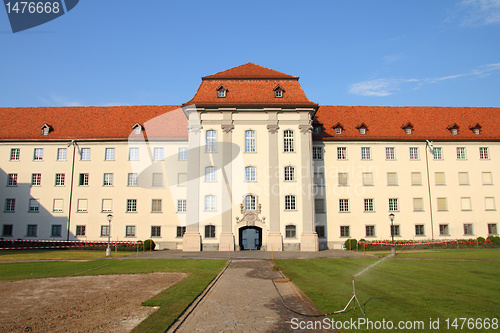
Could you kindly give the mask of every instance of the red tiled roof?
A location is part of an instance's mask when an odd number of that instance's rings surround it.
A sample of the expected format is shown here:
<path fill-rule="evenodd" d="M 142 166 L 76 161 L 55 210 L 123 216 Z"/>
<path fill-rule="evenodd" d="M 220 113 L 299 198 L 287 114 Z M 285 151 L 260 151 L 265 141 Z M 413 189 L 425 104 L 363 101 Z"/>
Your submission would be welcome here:
<path fill-rule="evenodd" d="M 345 141 L 350 140 L 402 140 L 406 141 L 429 140 L 477 141 L 484 140 L 500 140 L 500 108 L 462 107 L 408 107 L 354 106 L 320 106 L 316 114 L 314 122 L 323 124 L 323 140 Z M 458 135 L 453 135 L 447 127 L 455 123 L 460 126 Z M 356 126 L 363 122 L 369 129 L 364 135 L 359 133 Z M 407 135 L 402 127 L 410 123 L 413 127 L 412 134 Z M 340 122 L 344 129 L 341 134 L 335 134 L 334 126 Z M 482 127 L 479 135 L 475 135 L 469 126 L 475 127 L 479 123 Z"/>
<path fill-rule="evenodd" d="M 145 135 L 149 140 L 158 139 L 180 139 L 187 140 L 187 120 L 180 106 L 116 106 L 112 107 L 34 107 L 12 108 L 0 108 L 0 116 L 2 123 L 0 130 L 0 140 L 70 140 L 77 139 L 82 140 L 109 139 L 128 139 L 132 132 L 132 126 L 137 123 L 143 126 Z M 49 135 L 43 136 L 41 128 L 45 123 L 51 127 Z M 141 137 L 137 135 L 131 137 Z"/>
<path fill-rule="evenodd" d="M 298 79 L 298 77 L 293 76 L 286 74 L 252 63 L 248 63 L 243 65 L 236 67 L 208 76 L 202 77 L 203 80 L 212 79 Z"/>

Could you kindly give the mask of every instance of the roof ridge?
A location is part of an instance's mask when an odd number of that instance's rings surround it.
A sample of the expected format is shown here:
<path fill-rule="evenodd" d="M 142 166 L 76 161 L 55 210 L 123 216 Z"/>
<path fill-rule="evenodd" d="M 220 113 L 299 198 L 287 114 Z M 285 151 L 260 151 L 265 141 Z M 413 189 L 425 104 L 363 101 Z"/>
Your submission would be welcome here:
<path fill-rule="evenodd" d="M 300 78 L 298 77 L 287 74 L 250 62 L 236 67 L 234 67 L 208 76 L 202 77 L 202 80 L 221 79 L 292 79 L 297 80 Z"/>

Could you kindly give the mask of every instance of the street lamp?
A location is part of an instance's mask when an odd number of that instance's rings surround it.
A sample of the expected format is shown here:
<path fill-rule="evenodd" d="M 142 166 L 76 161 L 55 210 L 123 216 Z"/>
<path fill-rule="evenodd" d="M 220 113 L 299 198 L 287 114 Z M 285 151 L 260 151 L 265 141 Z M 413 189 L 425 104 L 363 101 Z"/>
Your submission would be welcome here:
<path fill-rule="evenodd" d="M 108 241 L 107 245 L 106 254 L 107 257 L 111 256 L 110 239 L 110 230 L 111 223 L 113 216 L 112 214 L 108 214 L 107 216 L 108 224 L 109 222 L 108 229 Z"/>
<path fill-rule="evenodd" d="M 392 240 L 391 251 L 391 255 L 395 255 L 396 253 L 394 242 L 394 225 L 393 223 L 395 216 L 392 212 L 390 215 L 389 213 L 389 218 L 391 222 L 391 232 Z"/>

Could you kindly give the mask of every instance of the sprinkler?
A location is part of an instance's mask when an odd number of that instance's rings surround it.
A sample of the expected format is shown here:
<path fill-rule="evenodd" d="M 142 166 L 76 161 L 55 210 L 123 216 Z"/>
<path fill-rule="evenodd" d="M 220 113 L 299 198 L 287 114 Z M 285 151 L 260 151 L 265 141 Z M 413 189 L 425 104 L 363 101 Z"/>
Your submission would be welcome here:
<path fill-rule="evenodd" d="M 346 311 L 350 304 L 355 300 L 359 307 L 364 317 L 366 317 L 365 313 L 364 312 L 356 295 L 355 284 L 354 275 L 351 276 L 352 280 L 353 292 L 353 296 L 352 296 L 347 304 L 344 309 L 337 311 L 336 311 L 331 314 L 338 314 Z M 354 303 L 354 308 L 355 310 L 356 306 Z"/>

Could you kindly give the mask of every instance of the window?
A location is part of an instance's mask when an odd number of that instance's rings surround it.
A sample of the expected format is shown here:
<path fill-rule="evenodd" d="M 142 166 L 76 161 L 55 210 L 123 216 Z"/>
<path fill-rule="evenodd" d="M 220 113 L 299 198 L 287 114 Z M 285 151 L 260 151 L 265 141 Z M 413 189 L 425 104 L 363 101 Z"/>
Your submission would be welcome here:
<path fill-rule="evenodd" d="M 361 159 L 366 160 L 370 160 L 371 158 L 371 148 L 369 147 L 361 147 Z"/>
<path fill-rule="evenodd" d="M 386 160 L 395 160 L 395 148 L 393 147 L 386 147 Z"/>
<path fill-rule="evenodd" d="M 283 96 L 283 90 L 279 89 L 278 89 L 276 90 L 275 91 L 275 98 L 282 98 Z"/>
<path fill-rule="evenodd" d="M 442 148 L 440 147 L 434 147 L 433 151 L 432 149 L 434 160 L 442 160 L 443 156 L 442 152 Z"/>
<path fill-rule="evenodd" d="M 109 232 L 110 232 L 109 225 L 101 225 L 100 230 L 100 236 L 102 237 L 106 237 L 110 235 Z"/>
<path fill-rule="evenodd" d="M 463 224 L 464 230 L 464 235 L 473 235 L 473 225 L 471 224 Z"/>
<path fill-rule="evenodd" d="M 139 148 L 129 148 L 129 160 L 132 161 L 138 161 L 139 159 Z"/>
<path fill-rule="evenodd" d="M 319 238 L 325 238 L 325 226 L 317 226 L 316 225 L 315 230 Z"/>
<path fill-rule="evenodd" d="M 341 186 L 348 186 L 348 173 L 338 173 L 338 185 Z"/>
<path fill-rule="evenodd" d="M 366 133 L 366 128 L 362 127 L 360 129 L 359 127 L 359 132 L 361 135 L 365 135 Z"/>
<path fill-rule="evenodd" d="M 81 173 L 79 176 L 79 185 L 82 186 L 88 186 L 89 184 L 89 174 L 87 173 Z"/>
<path fill-rule="evenodd" d="M 244 202 L 244 206 L 245 210 L 255 210 L 256 208 L 256 197 L 252 195 L 246 195 L 245 198 Z"/>
<path fill-rule="evenodd" d="M 247 130 L 246 132 L 245 130 L 245 152 L 255 152 L 256 150 L 255 139 L 255 131 L 251 130 Z"/>
<path fill-rule="evenodd" d="M 371 172 L 366 172 L 362 173 L 362 178 L 363 186 L 373 186 L 374 184 L 373 173 Z"/>
<path fill-rule="evenodd" d="M 467 172 L 459 172 L 458 175 L 459 181 L 459 185 L 469 185 L 469 173 Z"/>
<path fill-rule="evenodd" d="M 335 134 L 338 135 L 342 134 L 342 128 L 341 127 L 337 127 L 336 129 L 335 127 Z"/>
<path fill-rule="evenodd" d="M 216 199 L 215 195 L 209 195 L 205 196 L 205 210 L 208 211 L 215 211 L 216 209 Z"/>
<path fill-rule="evenodd" d="M 51 237 L 61 237 L 62 235 L 62 225 L 52 225 L 51 228 Z"/>
<path fill-rule="evenodd" d="M 323 148 L 321 147 L 313 147 L 313 160 L 322 160 L 323 158 Z"/>
<path fill-rule="evenodd" d="M 416 212 L 420 212 L 424 210 L 423 203 L 424 205 L 423 198 L 413 198 L 413 211 Z"/>
<path fill-rule="evenodd" d="M 315 172 L 313 176 L 313 181 L 315 186 L 324 186 L 324 173 L 322 172 L 315 173 L 317 172 Z"/>
<path fill-rule="evenodd" d="M 411 147 L 409 148 L 410 154 L 410 159 L 413 160 L 418 160 L 419 158 L 418 147 Z"/>
<path fill-rule="evenodd" d="M 350 237 L 350 227 L 348 226 L 340 226 L 340 237 Z"/>
<path fill-rule="evenodd" d="M 29 212 L 32 213 L 38 213 L 39 211 L 39 203 L 37 199 L 30 199 L 29 202 Z"/>
<path fill-rule="evenodd" d="M 9 198 L 5 200 L 5 212 L 15 212 L 15 205 L 16 199 L 10 198 Z"/>
<path fill-rule="evenodd" d="M 412 172 L 411 175 L 411 185 L 422 185 L 422 177 L 420 172 Z"/>
<path fill-rule="evenodd" d="M 133 130 L 133 134 L 137 135 L 141 134 L 142 130 L 142 126 L 138 124 L 136 124 L 135 126 L 134 124 Z"/>
<path fill-rule="evenodd" d="M 435 184 L 438 185 L 446 185 L 445 182 L 445 173 L 443 172 L 435 172 Z"/>
<path fill-rule="evenodd" d="M 294 138 L 293 131 L 291 130 L 285 130 L 284 133 L 284 152 L 294 152 Z"/>
<path fill-rule="evenodd" d="M 126 212 L 137 212 L 137 199 L 127 199 L 127 208 Z"/>
<path fill-rule="evenodd" d="M 391 225 L 391 236 L 400 236 L 400 226 L 398 225 Z"/>
<path fill-rule="evenodd" d="M 54 199 L 53 202 L 53 212 L 63 212 L 63 199 Z"/>
<path fill-rule="evenodd" d="M 489 152 L 488 147 L 480 147 L 479 150 L 480 159 L 489 159 Z"/>
<path fill-rule="evenodd" d="M 86 226 L 84 225 L 77 225 L 76 228 L 76 236 L 85 236 L 86 234 Z"/>
<path fill-rule="evenodd" d="M 440 235 L 449 235 L 449 228 L 448 224 L 441 224 L 440 223 L 439 228 Z"/>
<path fill-rule="evenodd" d="M 178 151 L 178 160 L 188 160 L 188 148 L 179 148 Z"/>
<path fill-rule="evenodd" d="M 466 159 L 466 154 L 465 147 L 457 147 L 456 149 L 457 155 L 457 159 Z"/>
<path fill-rule="evenodd" d="M 187 173 L 179 173 L 178 176 L 178 186 L 186 186 L 187 180 Z"/>
<path fill-rule="evenodd" d="M 2 236 L 13 236 L 13 225 L 8 224 L 5 224 L 3 225 Z"/>
<path fill-rule="evenodd" d="M 448 210 L 447 203 L 447 198 L 437 198 L 437 206 L 438 206 L 437 210 L 440 211 L 446 211 Z"/>
<path fill-rule="evenodd" d="M 179 238 L 183 237 L 183 236 L 186 231 L 186 227 L 184 226 L 177 226 L 176 231 L 176 237 Z"/>
<path fill-rule="evenodd" d="M 37 225 L 29 224 L 27 226 L 27 231 L 26 236 L 29 237 L 37 237 Z"/>
<path fill-rule="evenodd" d="M 424 225 L 422 224 L 416 224 L 415 227 L 415 236 L 425 236 L 424 227 Z"/>
<path fill-rule="evenodd" d="M 294 181 L 295 179 L 295 168 L 292 166 L 286 166 L 284 169 L 284 180 L 287 181 Z"/>
<path fill-rule="evenodd" d="M 405 127 L 405 132 L 407 135 L 411 135 L 412 133 L 412 128 L 408 128 L 410 127 L 406 128 Z"/>
<path fill-rule="evenodd" d="M 164 149 L 162 148 L 154 148 L 154 160 L 157 161 L 162 161 L 164 158 Z"/>
<path fill-rule="evenodd" d="M 65 174 L 63 173 L 56 173 L 55 178 L 55 186 L 64 186 L 65 184 Z"/>
<path fill-rule="evenodd" d="M 8 174 L 8 179 L 7 186 L 17 186 L 17 183 L 18 175 L 13 173 L 12 174 Z"/>
<path fill-rule="evenodd" d="M 485 210 L 488 211 L 494 211 L 496 210 L 495 203 L 495 198 L 493 197 L 485 197 Z"/>
<path fill-rule="evenodd" d="M 103 187 L 104 186 L 113 186 L 113 174 L 111 173 L 104 173 Z"/>
<path fill-rule="evenodd" d="M 248 182 L 252 182 L 256 181 L 256 168 L 252 166 L 247 166 L 249 167 L 245 167 L 245 181 Z"/>
<path fill-rule="evenodd" d="M 469 197 L 461 197 L 460 200 L 461 206 L 461 210 L 464 211 L 468 211 L 472 210 L 471 203 L 471 198 Z"/>
<path fill-rule="evenodd" d="M 134 226 L 129 226 L 131 225 L 127 226 L 126 227 L 126 235 L 124 236 L 129 237 L 135 237 L 136 233 L 136 227 Z"/>
<path fill-rule="evenodd" d="M 365 228 L 365 236 L 368 237 L 374 237 L 375 235 L 375 226 L 373 225 L 366 225 Z"/>
<path fill-rule="evenodd" d="M 154 213 L 161 213 L 162 211 L 162 199 L 152 199 L 152 205 L 151 212 Z"/>
<path fill-rule="evenodd" d="M 318 214 L 325 213 L 325 207 L 324 209 L 325 204 L 324 203 L 324 199 L 315 199 L 315 213 L 320 213 Z"/>
<path fill-rule="evenodd" d="M 151 237 L 161 237 L 161 226 L 151 226 Z"/>
<path fill-rule="evenodd" d="M 387 185 L 390 186 L 397 186 L 398 184 L 398 176 L 396 172 L 388 172 L 387 175 Z"/>
<path fill-rule="evenodd" d="M 115 148 L 105 148 L 105 159 L 106 161 L 110 161 L 115 160 Z"/>
<path fill-rule="evenodd" d="M 349 212 L 349 199 L 339 199 L 339 211 L 342 212 Z"/>
<path fill-rule="evenodd" d="M 163 174 L 161 173 L 153 173 L 152 176 L 152 186 L 155 187 L 163 187 Z"/>
<path fill-rule="evenodd" d="M 102 199 L 102 212 L 112 212 L 112 199 Z"/>
<path fill-rule="evenodd" d="M 488 234 L 491 235 L 497 235 L 498 231 L 497 233 L 497 224 L 488 224 Z"/>
<path fill-rule="evenodd" d="M 88 210 L 88 200 L 86 199 L 78 199 L 77 204 L 77 212 L 87 212 Z"/>
<path fill-rule="evenodd" d="M 67 149 L 65 148 L 58 148 L 57 153 L 57 160 L 60 161 L 66 161 L 67 159 Z"/>
<path fill-rule="evenodd" d="M 19 161 L 20 157 L 20 148 L 12 148 L 10 152 L 10 160 L 13 161 Z"/>
<path fill-rule="evenodd" d="M 214 130 L 210 130 L 206 131 L 206 152 L 216 152 L 216 131 Z"/>
<path fill-rule="evenodd" d="M 294 225 L 287 225 L 285 228 L 285 238 L 296 238 L 296 226 Z"/>
<path fill-rule="evenodd" d="M 205 181 L 208 182 L 212 182 L 216 181 L 216 176 L 215 167 L 211 166 L 205 168 Z"/>
<path fill-rule="evenodd" d="M 137 177 L 138 177 L 137 173 L 129 173 L 128 175 L 128 179 L 127 186 L 137 186 Z"/>
<path fill-rule="evenodd" d="M 347 158 L 347 147 L 337 147 L 337 159 L 340 160 L 346 160 Z"/>
<path fill-rule="evenodd" d="M 364 199 L 364 211 L 367 212 L 373 212 L 374 210 L 374 199 L 370 199 L 372 198 L 368 199 Z"/>
<path fill-rule="evenodd" d="M 482 172 L 482 184 L 485 185 L 492 185 L 493 183 L 492 177 L 492 173 L 490 172 Z"/>
<path fill-rule="evenodd" d="M 451 134 L 454 135 L 458 135 L 458 129 L 456 128 L 452 128 L 451 130 Z"/>
<path fill-rule="evenodd" d="M 223 87 L 223 89 L 219 89 L 217 93 L 217 97 L 220 98 L 225 98 L 226 96 L 226 91 Z"/>
<path fill-rule="evenodd" d="M 43 159 L 43 148 L 35 148 L 34 151 L 34 161 L 42 161 Z"/>
<path fill-rule="evenodd" d="M 285 198 L 285 210 L 295 210 L 296 208 L 296 197 L 293 195 L 286 195 Z"/>
<path fill-rule="evenodd" d="M 389 211 L 399 211 L 398 198 L 389 198 Z"/>
<path fill-rule="evenodd" d="M 90 160 L 90 152 L 91 152 L 90 148 L 82 148 L 81 151 L 81 159 L 82 161 L 86 160 Z"/>
<path fill-rule="evenodd" d="M 187 200 L 185 199 L 178 199 L 177 202 L 177 212 L 186 212 L 187 206 Z"/>
<path fill-rule="evenodd" d="M 211 225 L 206 225 L 205 228 L 205 238 L 215 238 L 215 226 Z"/>

